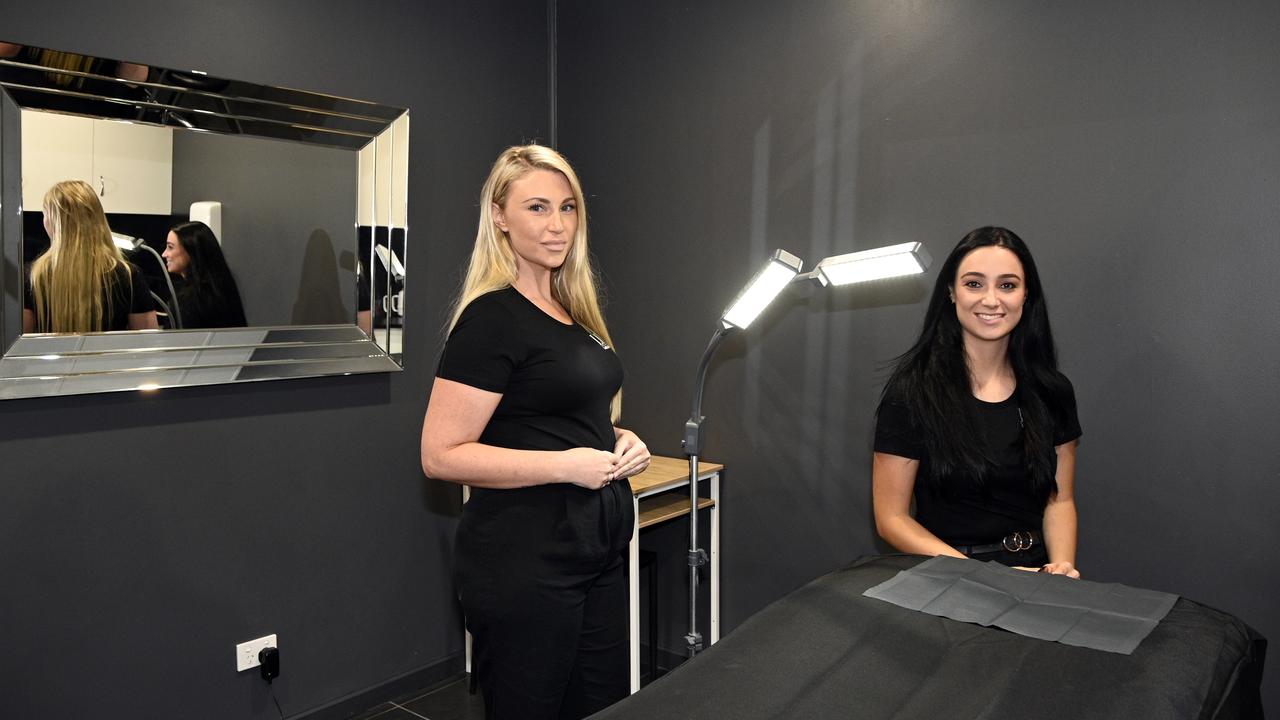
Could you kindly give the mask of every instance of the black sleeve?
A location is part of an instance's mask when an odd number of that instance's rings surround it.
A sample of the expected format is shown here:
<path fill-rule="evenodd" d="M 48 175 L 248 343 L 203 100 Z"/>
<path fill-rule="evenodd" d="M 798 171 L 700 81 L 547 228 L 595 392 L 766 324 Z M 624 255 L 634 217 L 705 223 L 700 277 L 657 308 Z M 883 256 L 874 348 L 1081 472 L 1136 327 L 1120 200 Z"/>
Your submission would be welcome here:
<path fill-rule="evenodd" d="M 876 425 L 873 451 L 914 459 L 920 459 L 924 456 L 923 439 L 911 419 L 911 412 L 904 398 L 891 389 L 884 394 L 876 413 Z"/>
<path fill-rule="evenodd" d="M 1064 377 L 1065 390 L 1059 400 L 1059 406 L 1054 429 L 1054 438 L 1053 443 L 1055 447 L 1082 437 L 1082 430 L 1079 423 L 1077 412 L 1077 407 L 1073 388 L 1069 380 Z"/>
<path fill-rule="evenodd" d="M 132 289 L 129 314 L 137 314 L 155 311 L 155 306 L 148 285 L 142 273 L 135 265 L 126 261 L 127 268 Z"/>
<path fill-rule="evenodd" d="M 491 392 L 504 393 L 511 374 L 524 355 L 517 338 L 515 317 L 491 294 L 474 299 L 464 310 L 449 336 L 437 370 L 437 376 Z"/>

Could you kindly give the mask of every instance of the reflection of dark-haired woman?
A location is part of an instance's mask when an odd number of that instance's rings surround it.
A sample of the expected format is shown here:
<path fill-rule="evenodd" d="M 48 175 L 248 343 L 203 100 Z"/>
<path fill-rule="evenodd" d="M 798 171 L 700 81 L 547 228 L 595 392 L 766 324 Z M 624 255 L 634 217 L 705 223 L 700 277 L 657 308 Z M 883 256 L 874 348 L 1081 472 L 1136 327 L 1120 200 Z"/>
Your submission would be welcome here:
<path fill-rule="evenodd" d="M 247 325 L 236 283 L 223 255 L 218 241 L 210 228 L 200 221 L 178 224 L 169 232 L 163 254 L 169 271 L 174 276 L 174 283 L 184 328 L 204 328 L 241 327 Z"/>
<path fill-rule="evenodd" d="M 900 551 L 928 555 L 964 556 L 1076 577 L 1077 516 L 1073 495 L 1076 440 L 1081 436 L 1072 385 L 1058 369 L 1042 285 L 1028 248 L 1018 236 L 1004 228 L 984 227 L 967 234 L 950 254 L 940 271 L 919 339 L 898 361 L 878 409 L 872 479 L 875 520 L 880 536 Z M 916 516 L 908 513 L 914 495 Z"/>

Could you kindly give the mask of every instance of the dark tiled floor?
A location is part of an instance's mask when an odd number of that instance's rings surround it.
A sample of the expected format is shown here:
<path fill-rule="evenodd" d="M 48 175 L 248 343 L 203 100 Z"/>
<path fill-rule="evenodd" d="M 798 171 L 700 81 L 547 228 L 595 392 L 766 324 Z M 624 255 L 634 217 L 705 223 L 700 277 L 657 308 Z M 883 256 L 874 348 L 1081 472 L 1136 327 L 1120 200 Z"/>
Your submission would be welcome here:
<path fill-rule="evenodd" d="M 350 720 L 484 720 L 484 705 L 480 694 L 471 695 L 468 691 L 468 676 L 464 675 L 418 691 L 393 701 L 382 703 L 355 716 Z M 659 676 L 667 672 L 666 668 L 659 665 Z M 645 685 L 649 679 L 647 674 L 641 678 Z"/>
<path fill-rule="evenodd" d="M 384 703 L 372 708 L 357 716 L 352 720 L 483 720 L 484 714 L 483 702 L 479 694 L 473 695 L 468 694 L 467 679 L 465 675 L 437 686 L 419 691 L 396 701 Z"/>

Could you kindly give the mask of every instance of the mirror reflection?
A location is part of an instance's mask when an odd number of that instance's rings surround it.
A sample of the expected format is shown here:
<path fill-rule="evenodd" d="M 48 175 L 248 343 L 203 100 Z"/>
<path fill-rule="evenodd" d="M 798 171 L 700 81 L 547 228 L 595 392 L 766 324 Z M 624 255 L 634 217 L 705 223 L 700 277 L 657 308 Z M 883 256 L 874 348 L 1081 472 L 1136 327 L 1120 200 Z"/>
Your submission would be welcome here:
<path fill-rule="evenodd" d="M 399 354 L 405 295 L 408 116 L 402 108 L 216 78 L 206 75 L 0 42 L 0 71 L 5 207 L 15 207 L 15 184 L 21 196 L 21 213 L 4 220 L 3 312 L 0 316 L 6 359 L 15 354 L 17 337 L 147 330 L 178 331 L 354 325 L 388 354 Z M 118 348 L 147 351 L 160 347 L 149 333 L 132 333 Z M 312 343 L 304 334 L 291 336 L 291 346 Z M 38 358 L 37 345 L 25 342 L 23 354 Z M 216 331 L 205 342 L 220 344 Z"/>
<path fill-rule="evenodd" d="M 356 310 L 356 234 L 353 229 L 358 200 L 358 156 L 350 150 L 142 125 L 25 110 L 22 114 L 23 259 L 30 264 L 53 247 L 44 211 L 47 192 L 71 179 L 91 188 L 109 227 L 121 239 L 123 259 L 140 268 L 150 290 L 160 296 L 171 309 L 177 300 L 177 315 L 161 310 L 162 328 L 230 327 L 227 323 L 203 324 L 200 312 L 180 323 L 182 298 L 167 291 L 170 282 L 194 299 L 193 282 L 212 292 L 201 259 L 227 271 L 218 289 L 225 294 L 227 279 L 236 284 L 245 325 L 260 326 L 354 323 Z M 177 271 L 168 264 L 177 254 L 169 249 L 169 233 L 192 222 L 201 222 L 211 233 L 216 244 Z M 177 251 L 187 254 L 196 248 L 184 248 L 180 235 Z"/>

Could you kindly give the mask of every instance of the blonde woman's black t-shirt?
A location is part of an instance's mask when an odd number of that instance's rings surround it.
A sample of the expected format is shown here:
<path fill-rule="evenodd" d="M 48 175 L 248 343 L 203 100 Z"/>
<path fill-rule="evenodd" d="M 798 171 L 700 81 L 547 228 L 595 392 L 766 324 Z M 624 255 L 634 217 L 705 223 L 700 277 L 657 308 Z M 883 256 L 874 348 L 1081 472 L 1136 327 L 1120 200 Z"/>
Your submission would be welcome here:
<path fill-rule="evenodd" d="M 1039 531 L 1043 521 L 1044 503 L 1033 494 L 1022 443 L 1022 426 L 1017 392 L 1004 401 L 992 403 L 970 397 L 971 416 L 987 446 L 987 451 L 994 463 L 980 487 L 971 478 L 941 477 L 936 485 L 925 481 L 932 471 L 922 432 L 913 420 L 904 398 L 891 387 L 878 407 L 874 451 L 920 460 L 914 491 L 915 519 L 937 537 L 951 545 L 971 545 L 993 543 L 1014 532 Z M 1077 417 L 1074 395 L 1068 382 L 1069 403 L 1062 409 L 1066 422 L 1053 428 L 1053 443 L 1055 447 L 1079 438 L 1082 434 Z"/>
<path fill-rule="evenodd" d="M 477 297 L 463 311 L 449 337 L 437 369 L 438 377 L 503 395 L 478 442 L 513 449 L 556 451 L 582 447 L 611 451 L 616 443 L 609 408 L 624 379 L 621 363 L 613 350 L 579 324 L 564 325 L 541 310 L 511 287 Z"/>
<path fill-rule="evenodd" d="M 621 363 L 613 350 L 580 325 L 559 323 L 510 287 L 477 297 L 464 309 L 447 342 L 437 370 L 438 377 L 503 395 L 478 441 L 486 445 L 523 450 L 560 451 L 583 447 L 612 452 L 616 442 L 610 414 L 611 402 L 624 380 Z M 594 490 L 563 482 L 506 489 L 473 487 L 458 527 L 457 564 L 460 582 L 514 564 L 531 573 L 597 572 L 616 559 L 629 542 L 635 522 L 630 483 L 624 479 Z"/>
<path fill-rule="evenodd" d="M 114 284 L 110 290 L 110 302 L 108 306 L 106 291 L 104 297 L 102 331 L 128 330 L 129 315 L 150 312 L 156 308 L 144 276 L 138 268 L 128 261 L 124 261 L 114 269 Z M 35 301 L 29 274 L 24 285 L 24 308 L 35 313 Z M 49 332 L 49 330 L 39 327 L 40 320 L 37 316 L 37 332 Z"/>

